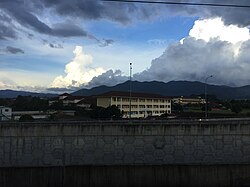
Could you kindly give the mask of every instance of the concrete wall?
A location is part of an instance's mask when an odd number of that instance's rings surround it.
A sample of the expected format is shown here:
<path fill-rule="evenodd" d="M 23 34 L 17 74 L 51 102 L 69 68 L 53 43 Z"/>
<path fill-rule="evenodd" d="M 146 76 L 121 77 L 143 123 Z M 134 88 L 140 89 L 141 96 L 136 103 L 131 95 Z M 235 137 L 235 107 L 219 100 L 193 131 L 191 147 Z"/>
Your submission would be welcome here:
<path fill-rule="evenodd" d="M 0 123 L 0 167 L 38 167 L 84 165 L 156 165 L 206 165 L 229 164 L 250 164 L 250 120 L 222 120 L 200 121 L 134 121 L 130 122 L 126 121 L 100 122 L 79 122 L 57 123 L 45 123 L 41 124 L 35 123 Z"/>

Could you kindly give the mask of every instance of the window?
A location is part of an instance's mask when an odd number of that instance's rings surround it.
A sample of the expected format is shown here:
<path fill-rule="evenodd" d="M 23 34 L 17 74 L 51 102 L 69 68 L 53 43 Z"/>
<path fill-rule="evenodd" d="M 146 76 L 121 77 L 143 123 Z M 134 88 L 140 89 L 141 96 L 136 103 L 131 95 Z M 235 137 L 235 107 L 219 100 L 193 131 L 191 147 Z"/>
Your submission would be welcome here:
<path fill-rule="evenodd" d="M 154 102 L 157 103 L 158 103 L 158 99 L 154 99 Z"/>
<path fill-rule="evenodd" d="M 145 102 L 145 99 L 139 99 L 139 102 Z"/>
<path fill-rule="evenodd" d="M 9 109 L 5 109 L 5 112 L 9 112 Z"/>
<path fill-rule="evenodd" d="M 147 105 L 147 108 L 152 108 L 152 105 Z"/>
<path fill-rule="evenodd" d="M 159 108 L 159 106 L 158 105 L 154 105 L 153 108 Z"/>
<path fill-rule="evenodd" d="M 122 98 L 122 101 L 125 102 L 129 102 L 129 98 Z"/>
<path fill-rule="evenodd" d="M 145 105 L 139 105 L 139 108 L 145 108 Z"/>
<path fill-rule="evenodd" d="M 137 99 L 131 99 L 131 102 L 137 102 Z"/>
<path fill-rule="evenodd" d="M 164 105 L 160 105 L 160 108 L 164 108 Z"/>
<path fill-rule="evenodd" d="M 121 98 L 119 97 L 118 96 L 117 101 L 121 101 Z"/>
<path fill-rule="evenodd" d="M 147 99 L 147 102 L 152 102 L 152 99 Z"/>
<path fill-rule="evenodd" d="M 131 114 L 135 115 L 139 113 L 137 111 L 133 111 L 132 110 Z"/>
<path fill-rule="evenodd" d="M 114 97 L 113 96 L 112 101 L 116 101 L 116 97 Z"/>

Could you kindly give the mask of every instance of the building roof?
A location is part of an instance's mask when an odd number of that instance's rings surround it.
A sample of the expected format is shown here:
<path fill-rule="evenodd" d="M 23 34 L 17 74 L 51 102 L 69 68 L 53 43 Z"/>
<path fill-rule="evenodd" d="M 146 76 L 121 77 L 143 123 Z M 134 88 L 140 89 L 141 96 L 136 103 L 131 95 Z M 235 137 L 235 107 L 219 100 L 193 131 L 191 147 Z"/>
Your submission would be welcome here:
<path fill-rule="evenodd" d="M 60 95 L 58 96 L 71 96 L 71 95 L 67 93 L 64 93 Z"/>
<path fill-rule="evenodd" d="M 79 104 L 91 104 L 94 102 L 92 101 L 96 99 L 90 96 L 87 96 L 85 97 L 81 100 L 78 102 L 76 103 Z"/>
<path fill-rule="evenodd" d="M 11 109 L 11 107 L 1 106 L 0 105 L 0 109 L 4 108 L 8 108 Z"/>
<path fill-rule="evenodd" d="M 164 99 L 172 99 L 169 97 L 157 94 L 143 93 L 131 92 L 131 98 L 148 98 L 155 99 L 153 98 Z M 114 91 L 110 91 L 112 92 L 107 92 L 103 94 L 98 95 L 95 97 L 113 97 L 111 96 L 120 97 L 130 97 L 130 92 L 124 92 Z"/>
<path fill-rule="evenodd" d="M 84 96 L 75 96 L 69 95 L 69 96 L 63 99 L 64 100 L 81 100 L 85 98 Z"/>

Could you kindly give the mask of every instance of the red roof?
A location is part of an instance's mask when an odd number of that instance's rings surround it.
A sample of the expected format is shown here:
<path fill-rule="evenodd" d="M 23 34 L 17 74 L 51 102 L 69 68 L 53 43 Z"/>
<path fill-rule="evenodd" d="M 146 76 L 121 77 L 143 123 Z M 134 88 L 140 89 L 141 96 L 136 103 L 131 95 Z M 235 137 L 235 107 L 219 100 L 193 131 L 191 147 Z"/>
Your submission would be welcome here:
<path fill-rule="evenodd" d="M 137 97 L 135 98 L 148 98 L 155 99 L 153 98 L 164 99 L 170 99 L 170 97 L 165 96 L 157 94 L 143 93 L 141 93 L 131 92 L 131 97 L 133 98 Z M 111 96 L 120 97 L 130 97 L 130 92 L 122 92 L 116 91 L 112 91 L 110 92 L 106 92 L 108 93 L 101 94 L 95 97 L 113 97 Z"/>

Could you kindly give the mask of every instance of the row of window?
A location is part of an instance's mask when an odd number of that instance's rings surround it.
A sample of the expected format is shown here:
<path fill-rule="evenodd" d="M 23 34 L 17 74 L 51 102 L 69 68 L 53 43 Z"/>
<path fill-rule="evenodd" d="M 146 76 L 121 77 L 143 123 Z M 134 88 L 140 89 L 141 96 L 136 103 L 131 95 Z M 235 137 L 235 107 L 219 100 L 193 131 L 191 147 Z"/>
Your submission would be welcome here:
<path fill-rule="evenodd" d="M 131 105 L 131 108 L 155 108 L 153 109 L 158 108 L 169 108 L 172 106 L 168 105 Z M 129 105 L 117 105 L 117 106 L 119 109 L 122 108 L 129 108 Z"/>
<path fill-rule="evenodd" d="M 136 115 L 141 114 L 145 115 L 143 114 L 152 114 L 152 112 L 147 112 L 147 113 L 144 111 L 131 111 L 131 115 Z M 163 114 L 167 112 L 168 113 L 170 113 L 170 111 L 166 111 L 162 110 L 160 111 L 154 111 L 153 114 Z M 129 115 L 129 112 L 123 112 L 124 115 Z"/>
<path fill-rule="evenodd" d="M 143 99 L 131 98 L 131 103 L 132 102 L 139 102 L 137 101 L 142 102 L 150 102 L 159 103 L 157 102 L 162 103 L 170 103 L 170 100 L 158 99 Z M 129 102 L 130 100 L 129 98 L 124 98 L 116 97 L 118 98 L 114 97 L 113 96 L 112 101 L 116 102 L 114 101 L 121 102 L 119 101 L 125 102 Z"/>

